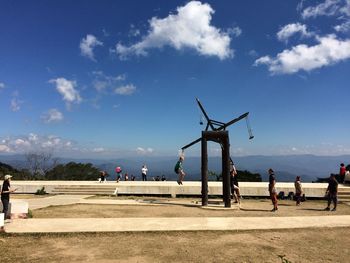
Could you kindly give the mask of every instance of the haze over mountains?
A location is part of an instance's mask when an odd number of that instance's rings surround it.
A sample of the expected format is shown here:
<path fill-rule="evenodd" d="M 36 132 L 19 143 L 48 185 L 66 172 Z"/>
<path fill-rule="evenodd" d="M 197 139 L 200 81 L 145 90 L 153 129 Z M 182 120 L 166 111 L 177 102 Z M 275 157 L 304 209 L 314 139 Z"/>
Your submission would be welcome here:
<path fill-rule="evenodd" d="M 301 175 L 304 182 L 310 182 L 315 180 L 319 177 L 327 177 L 331 173 L 338 173 L 339 169 L 339 165 L 342 161 L 347 165 L 350 161 L 350 155 L 334 156 L 298 155 L 272 156 L 264 156 L 259 155 L 255 156 L 234 157 L 234 159 L 237 169 L 242 170 L 247 170 L 254 173 L 261 173 L 263 181 L 267 181 L 267 175 L 266 170 L 272 168 L 276 171 L 277 181 L 294 181 L 296 175 Z M 173 169 L 178 158 L 176 156 L 172 157 L 139 157 L 123 159 L 122 158 L 105 160 L 99 159 L 74 159 L 60 158 L 60 163 L 67 163 L 72 161 L 86 163 L 90 162 L 101 169 L 106 170 L 110 175 L 109 180 L 115 179 L 115 174 L 114 170 L 116 166 L 121 166 L 124 172 L 135 175 L 138 181 L 141 179 L 141 168 L 143 164 L 146 164 L 149 170 L 149 180 L 158 175 L 165 175 L 168 180 L 173 180 L 177 177 Z M 200 173 L 201 161 L 200 157 L 187 157 L 184 163 L 184 167 L 187 174 L 187 180 L 200 180 Z M 26 168 L 26 163 L 24 155 L 0 155 L 0 161 L 11 165 L 16 168 Z M 208 162 L 209 170 L 219 173 L 221 172 L 221 157 L 209 157 Z"/>

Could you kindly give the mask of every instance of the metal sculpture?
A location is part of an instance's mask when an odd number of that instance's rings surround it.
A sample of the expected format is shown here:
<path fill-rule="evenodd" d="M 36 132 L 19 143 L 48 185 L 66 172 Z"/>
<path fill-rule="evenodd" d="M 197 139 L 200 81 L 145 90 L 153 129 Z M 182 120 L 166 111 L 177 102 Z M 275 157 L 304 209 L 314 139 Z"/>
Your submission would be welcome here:
<path fill-rule="evenodd" d="M 247 112 L 236 118 L 226 123 L 210 119 L 204 108 L 198 98 L 196 98 L 197 103 L 202 113 L 207 121 L 206 127 L 204 131 L 202 131 L 202 136 L 196 140 L 182 147 L 182 151 L 188 148 L 201 141 L 201 170 L 202 192 L 202 206 L 208 206 L 208 164 L 207 141 L 213 141 L 218 143 L 221 145 L 222 153 L 222 167 L 223 189 L 223 200 L 226 207 L 231 207 L 231 201 L 230 194 L 231 196 L 230 185 L 230 163 L 232 163 L 230 156 L 229 148 L 230 148 L 228 131 L 226 131 L 226 128 L 235 123 L 245 118 L 249 135 L 249 139 L 253 139 L 254 137 L 251 130 L 248 118 L 249 112 Z M 201 118 L 200 125 L 204 124 Z"/>

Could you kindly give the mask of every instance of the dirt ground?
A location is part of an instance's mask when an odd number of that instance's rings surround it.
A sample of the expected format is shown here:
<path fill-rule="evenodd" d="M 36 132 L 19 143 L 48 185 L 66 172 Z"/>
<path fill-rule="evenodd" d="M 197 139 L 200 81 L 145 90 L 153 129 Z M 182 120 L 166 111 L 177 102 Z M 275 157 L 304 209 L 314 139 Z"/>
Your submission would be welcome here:
<path fill-rule="evenodd" d="M 13 262 L 150 262 L 282 262 L 349 262 L 350 228 L 326 228 L 324 229 L 309 229 L 266 231 L 248 231 L 242 232 L 224 231 L 172 232 L 144 232 L 120 233 L 52 234 L 10 235 L 0 234 L 0 251 L 2 263 Z"/>
<path fill-rule="evenodd" d="M 335 215 L 350 215 L 350 205 L 339 204 L 336 212 L 327 212 L 322 210 L 326 207 L 326 201 L 319 200 L 315 200 L 303 202 L 301 206 L 296 206 L 294 201 L 286 200 L 279 201 L 279 210 L 276 212 L 271 212 L 272 205 L 268 199 L 252 200 L 246 199 L 242 200 L 241 206 L 241 210 L 219 210 L 205 209 L 201 208 L 200 204 L 195 204 L 200 200 L 196 199 L 187 199 L 143 198 L 142 201 L 152 201 L 158 205 L 111 205 L 89 204 L 79 204 L 63 206 L 53 206 L 32 211 L 34 218 L 109 218 L 118 217 L 122 218 L 129 217 L 248 217 L 289 216 L 312 216 Z"/>
<path fill-rule="evenodd" d="M 80 233 L 58 234 L 0 234 L 0 259 L 1 263 L 14 262 L 139 262 L 281 262 L 287 263 L 294 262 L 349 262 L 350 252 L 350 228 L 318 228 L 316 229 L 299 229 L 264 231 L 208 231 L 168 232 L 136 232 L 114 233 Z M 99 205 L 81 204 L 49 207 L 32 211 L 34 218 L 113 217 L 201 217 L 208 217 L 223 216 L 227 217 L 242 216 L 282 216 L 333 215 L 350 214 L 350 206 L 345 204 L 339 204 L 336 212 L 323 212 L 326 202 L 313 200 L 305 202 L 300 206 L 295 206 L 295 202 L 287 200 L 281 201 L 278 212 L 274 213 L 270 212 L 272 206 L 269 200 L 265 199 L 258 200 L 248 199 L 242 200 L 242 210 L 214 210 L 201 208 L 198 203 L 199 199 L 188 198 L 184 199 L 158 198 L 142 197 L 143 201 L 156 203 L 156 205 Z"/>

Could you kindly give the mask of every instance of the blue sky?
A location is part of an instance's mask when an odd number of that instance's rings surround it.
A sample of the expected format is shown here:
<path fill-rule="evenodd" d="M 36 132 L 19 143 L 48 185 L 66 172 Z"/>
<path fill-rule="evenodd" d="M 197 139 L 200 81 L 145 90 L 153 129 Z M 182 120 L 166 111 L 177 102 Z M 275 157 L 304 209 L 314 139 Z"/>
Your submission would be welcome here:
<path fill-rule="evenodd" d="M 350 0 L 296 1 L 135 1 L 30 1 L 0 0 L 0 115 L 2 122 L 0 129 L 0 154 L 10 154 L 41 150 L 54 152 L 57 156 L 107 158 L 114 157 L 176 155 L 181 147 L 200 136 L 203 126 L 199 125 L 200 114 L 194 98 L 199 97 L 211 118 L 226 122 L 248 111 L 255 139 L 250 142 L 244 120 L 229 128 L 232 155 L 267 155 L 300 154 L 335 155 L 350 154 L 350 124 L 347 119 L 349 115 L 350 45 Z M 187 155 L 199 155 L 199 145 L 187 151 Z M 218 145 L 210 144 L 211 155 L 219 154 Z"/>

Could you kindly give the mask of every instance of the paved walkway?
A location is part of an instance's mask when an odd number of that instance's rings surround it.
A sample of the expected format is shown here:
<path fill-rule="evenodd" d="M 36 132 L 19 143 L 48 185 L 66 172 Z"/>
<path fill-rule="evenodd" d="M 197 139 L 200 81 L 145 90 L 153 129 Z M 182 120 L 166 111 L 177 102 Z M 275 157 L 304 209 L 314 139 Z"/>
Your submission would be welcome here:
<path fill-rule="evenodd" d="M 5 224 L 5 232 L 10 233 L 49 233 L 72 232 L 115 232 L 138 231 L 193 231 L 228 230 L 255 230 L 278 229 L 332 227 L 350 227 L 350 215 L 340 215 L 338 216 L 313 216 L 291 217 L 191 217 L 163 218 L 159 217 L 155 218 L 65 218 L 15 219 Z M 86 199 L 89 195 L 59 195 L 44 198 L 32 199 L 21 199 L 28 202 L 30 209 L 36 209 L 54 205 L 66 205 L 78 203 L 94 204 L 145 205 L 153 204 L 154 205 L 168 203 L 180 203 L 186 205 L 201 206 L 190 201 L 179 200 L 174 201 L 158 200 L 134 200 L 128 199 L 122 200 L 100 199 Z"/>
<path fill-rule="evenodd" d="M 68 218 L 46 219 L 17 219 L 5 224 L 5 232 L 10 233 L 52 233 L 75 232 L 112 232 L 143 231 L 197 231 L 220 230 L 257 230 L 278 229 L 339 227 L 350 227 L 350 215 L 342 216 L 314 216 L 292 217 L 271 217 L 267 218 L 253 217 L 210 217 L 206 218 L 190 217 L 168 218 Z"/>

